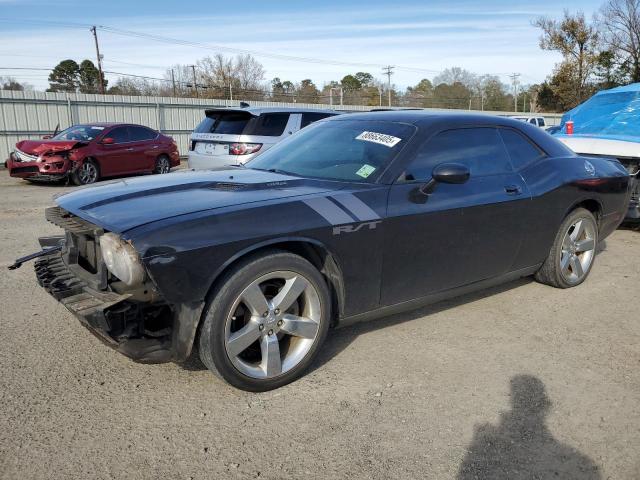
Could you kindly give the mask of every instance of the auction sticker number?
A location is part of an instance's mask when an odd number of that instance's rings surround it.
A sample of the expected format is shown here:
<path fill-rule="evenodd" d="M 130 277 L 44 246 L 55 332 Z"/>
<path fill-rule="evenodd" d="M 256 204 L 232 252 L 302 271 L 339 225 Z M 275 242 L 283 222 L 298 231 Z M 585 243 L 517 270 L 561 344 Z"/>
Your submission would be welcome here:
<path fill-rule="evenodd" d="M 356 137 L 357 140 L 367 141 L 383 145 L 392 148 L 403 139 L 394 136 L 380 133 L 374 132 L 365 131 Z"/>

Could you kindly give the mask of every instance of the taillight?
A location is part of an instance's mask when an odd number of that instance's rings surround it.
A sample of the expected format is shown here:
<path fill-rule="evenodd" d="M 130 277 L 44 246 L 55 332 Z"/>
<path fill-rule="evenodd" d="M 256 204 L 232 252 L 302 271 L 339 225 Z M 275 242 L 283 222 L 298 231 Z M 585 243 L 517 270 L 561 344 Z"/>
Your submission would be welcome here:
<path fill-rule="evenodd" d="M 260 150 L 263 144 L 249 143 L 232 143 L 229 147 L 229 154 L 234 155 L 245 155 L 254 153 Z"/>

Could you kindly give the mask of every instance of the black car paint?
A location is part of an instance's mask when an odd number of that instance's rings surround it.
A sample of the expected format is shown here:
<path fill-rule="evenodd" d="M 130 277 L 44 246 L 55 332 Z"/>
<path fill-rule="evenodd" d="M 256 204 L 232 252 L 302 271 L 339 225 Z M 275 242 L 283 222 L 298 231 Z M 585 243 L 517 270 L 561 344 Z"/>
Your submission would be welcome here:
<path fill-rule="evenodd" d="M 297 177 L 242 168 L 179 172 L 164 176 L 121 180 L 83 189 L 58 197 L 56 203 L 67 211 L 103 229 L 119 233 L 136 248 L 153 283 L 175 313 L 171 360 L 184 360 L 190 352 L 204 305 L 217 280 L 239 259 L 266 246 L 282 246 L 312 256 L 332 284 L 338 310 L 337 321 L 343 323 L 425 301 L 439 298 L 534 272 L 544 261 L 564 216 L 579 203 L 598 211 L 600 238 L 606 237 L 620 224 L 628 199 L 628 174 L 616 160 L 589 158 L 596 170 L 595 177 L 586 172 L 584 160 L 536 127 L 506 118 L 465 114 L 447 115 L 416 112 L 381 112 L 349 115 L 349 121 L 358 119 L 408 123 L 417 126 L 417 133 L 376 183 L 350 183 Z M 397 182 L 424 139 L 446 129 L 479 126 L 504 126 L 523 132 L 547 154 L 546 158 L 508 174 L 474 178 L 461 185 L 440 184 L 426 197 L 417 190 L 430 179 Z M 368 209 L 357 211 L 361 201 Z M 341 121 L 341 116 L 324 121 Z M 323 206 L 331 213 L 320 214 Z"/>

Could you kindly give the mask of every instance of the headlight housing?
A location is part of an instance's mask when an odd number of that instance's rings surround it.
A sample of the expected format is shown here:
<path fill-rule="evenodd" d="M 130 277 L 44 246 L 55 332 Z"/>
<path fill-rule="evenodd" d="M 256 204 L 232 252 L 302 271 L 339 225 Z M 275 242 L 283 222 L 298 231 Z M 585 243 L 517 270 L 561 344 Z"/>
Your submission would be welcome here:
<path fill-rule="evenodd" d="M 129 244 L 125 242 L 117 235 L 113 233 L 107 233 L 100 236 L 99 240 L 102 256 L 108 270 L 114 275 L 128 286 L 140 285 L 143 282 L 145 275 L 143 267 L 134 248 Z"/>

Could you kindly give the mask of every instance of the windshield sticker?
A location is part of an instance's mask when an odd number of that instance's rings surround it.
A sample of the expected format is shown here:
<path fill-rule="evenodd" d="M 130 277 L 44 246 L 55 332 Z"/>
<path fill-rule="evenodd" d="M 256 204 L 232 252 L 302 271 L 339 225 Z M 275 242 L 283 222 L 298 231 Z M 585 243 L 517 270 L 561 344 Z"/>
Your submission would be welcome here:
<path fill-rule="evenodd" d="M 363 178 L 368 178 L 376 169 L 376 167 L 370 166 L 372 165 L 364 164 L 355 174 Z M 397 139 L 398 141 L 401 139 Z"/>
<path fill-rule="evenodd" d="M 387 147 L 392 148 L 403 139 L 390 135 L 373 132 L 365 131 L 356 137 L 357 140 L 367 141 L 387 146 Z"/>

